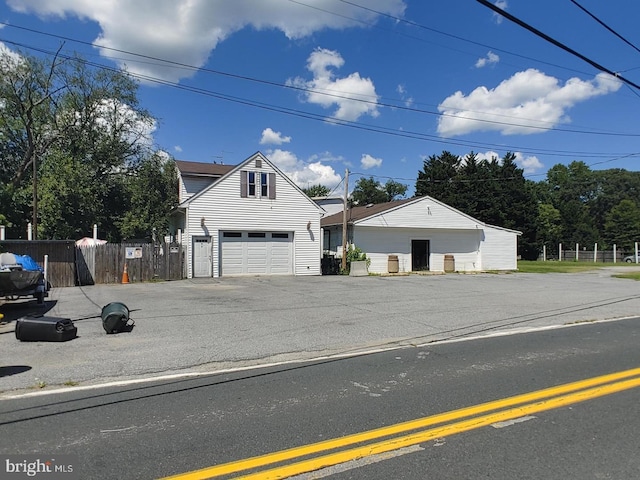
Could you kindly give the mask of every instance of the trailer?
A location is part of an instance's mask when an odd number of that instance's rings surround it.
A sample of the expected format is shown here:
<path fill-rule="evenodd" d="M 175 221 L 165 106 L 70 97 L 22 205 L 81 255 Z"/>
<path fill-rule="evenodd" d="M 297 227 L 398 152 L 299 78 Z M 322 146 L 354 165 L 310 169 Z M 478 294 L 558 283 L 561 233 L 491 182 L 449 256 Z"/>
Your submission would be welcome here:
<path fill-rule="evenodd" d="M 44 304 L 44 299 L 48 295 L 44 272 L 31 257 L 9 253 L 2 253 L 0 256 L 0 296 L 10 300 L 14 300 L 24 297 L 34 297 L 39 305 Z"/>

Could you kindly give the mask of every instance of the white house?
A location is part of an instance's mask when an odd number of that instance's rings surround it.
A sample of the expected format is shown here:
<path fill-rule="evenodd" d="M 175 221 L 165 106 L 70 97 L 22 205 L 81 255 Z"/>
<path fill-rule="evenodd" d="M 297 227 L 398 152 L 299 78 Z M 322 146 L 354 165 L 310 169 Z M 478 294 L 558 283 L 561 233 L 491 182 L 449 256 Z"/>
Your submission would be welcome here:
<path fill-rule="evenodd" d="M 198 164 L 194 162 L 177 162 L 180 187 L 180 203 L 173 215 L 174 234 L 180 238 L 186 251 L 187 277 L 215 277 L 231 275 L 320 275 L 321 233 L 320 221 L 323 210 L 306 195 L 261 153 L 257 152 L 236 166 Z"/>
<path fill-rule="evenodd" d="M 425 271 L 445 271 L 445 255 L 452 255 L 456 271 L 472 272 L 517 269 L 517 238 L 520 232 L 486 224 L 455 209 L 431 197 L 426 196 L 409 199 L 352 208 L 347 211 L 348 241 L 361 249 L 371 259 L 369 273 L 388 273 L 390 264 L 394 266 L 394 262 L 389 262 L 389 255 L 398 256 L 398 272 Z M 325 251 L 341 257 L 343 212 L 322 218 Z"/>
<path fill-rule="evenodd" d="M 339 212 L 342 212 L 344 208 L 344 200 L 342 196 L 324 196 L 322 197 L 312 197 L 315 203 L 322 207 L 326 213 L 325 212 L 325 216 L 332 215 Z"/>

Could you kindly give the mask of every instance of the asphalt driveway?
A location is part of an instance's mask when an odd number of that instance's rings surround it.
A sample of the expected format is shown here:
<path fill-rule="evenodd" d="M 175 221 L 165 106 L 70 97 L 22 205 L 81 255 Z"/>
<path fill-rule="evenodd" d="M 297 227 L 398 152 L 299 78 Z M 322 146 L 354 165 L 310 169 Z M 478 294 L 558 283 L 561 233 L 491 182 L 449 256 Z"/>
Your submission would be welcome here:
<path fill-rule="evenodd" d="M 172 282 L 61 288 L 51 290 L 45 309 L 37 307 L 33 300 L 0 304 L 6 323 L 0 327 L 0 390 L 6 394 L 13 390 L 68 385 L 85 385 L 171 373 L 204 372 L 283 361 L 357 352 L 399 345 L 416 345 L 435 341 L 552 325 L 574 324 L 578 322 L 640 316 L 640 283 L 611 277 L 611 271 L 600 270 L 581 274 L 466 274 L 350 277 L 340 276 L 310 277 L 259 277 L 185 280 Z M 47 315 L 72 318 L 78 328 L 78 338 L 64 343 L 19 342 L 12 331 L 17 317 L 39 310 Z M 114 301 L 127 305 L 136 324 L 132 332 L 108 335 L 103 330 L 100 315 L 103 306 Z"/>

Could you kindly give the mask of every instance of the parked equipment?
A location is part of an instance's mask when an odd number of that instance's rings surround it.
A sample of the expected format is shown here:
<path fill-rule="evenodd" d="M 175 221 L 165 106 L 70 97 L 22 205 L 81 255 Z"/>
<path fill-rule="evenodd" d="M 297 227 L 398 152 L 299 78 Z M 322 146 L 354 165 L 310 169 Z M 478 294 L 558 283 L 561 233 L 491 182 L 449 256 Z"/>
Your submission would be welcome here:
<path fill-rule="evenodd" d="M 38 341 L 61 342 L 70 340 L 77 337 L 77 328 L 69 318 L 43 316 L 27 317 L 19 318 L 16 322 L 15 331 L 15 335 L 18 340 L 25 341 Z"/>
<path fill-rule="evenodd" d="M 112 302 L 102 308 L 101 316 L 104 330 L 109 334 L 124 332 L 129 332 L 133 329 L 134 321 L 129 318 L 130 311 L 127 306 L 119 302 Z"/>
<path fill-rule="evenodd" d="M 46 283 L 42 269 L 32 258 L 27 255 L 19 255 L 5 252 L 0 254 L 0 297 L 5 297 L 8 299 L 15 299 L 26 296 L 34 296 L 37 300 L 38 305 L 44 305 L 44 298 L 48 295 Z"/>

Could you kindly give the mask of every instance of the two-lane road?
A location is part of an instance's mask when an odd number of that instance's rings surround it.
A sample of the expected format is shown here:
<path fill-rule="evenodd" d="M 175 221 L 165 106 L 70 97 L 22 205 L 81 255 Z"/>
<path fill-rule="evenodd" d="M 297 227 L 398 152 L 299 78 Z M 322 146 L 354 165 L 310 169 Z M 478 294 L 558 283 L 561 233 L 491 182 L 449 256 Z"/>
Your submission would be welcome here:
<path fill-rule="evenodd" d="M 640 318 L 621 321 L 587 324 L 530 333 L 407 348 L 350 358 L 288 365 L 198 377 L 5 400 L 0 403 L 0 437 L 12 440 L 1 445 L 1 454 L 78 454 L 80 478 L 99 479 L 194 478 L 277 478 L 396 479 L 452 478 L 534 479 L 640 478 L 637 406 L 640 396 Z"/>

